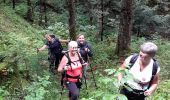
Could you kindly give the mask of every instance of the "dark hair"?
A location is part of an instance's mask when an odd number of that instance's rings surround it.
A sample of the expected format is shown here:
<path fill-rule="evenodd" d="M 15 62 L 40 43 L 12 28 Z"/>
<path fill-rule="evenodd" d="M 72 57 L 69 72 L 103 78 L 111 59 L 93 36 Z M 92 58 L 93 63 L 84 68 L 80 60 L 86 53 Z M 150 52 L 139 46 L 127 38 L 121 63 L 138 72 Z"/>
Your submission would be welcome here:
<path fill-rule="evenodd" d="M 55 35 L 51 34 L 53 35 L 48 35 L 52 38 L 55 38 Z"/>

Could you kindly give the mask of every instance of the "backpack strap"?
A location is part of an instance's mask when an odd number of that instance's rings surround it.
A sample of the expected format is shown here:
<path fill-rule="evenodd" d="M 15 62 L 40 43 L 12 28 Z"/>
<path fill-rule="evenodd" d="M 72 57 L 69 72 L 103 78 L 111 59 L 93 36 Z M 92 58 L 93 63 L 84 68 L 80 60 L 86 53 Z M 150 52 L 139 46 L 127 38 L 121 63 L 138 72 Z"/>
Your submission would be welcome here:
<path fill-rule="evenodd" d="M 130 60 L 129 64 L 129 68 L 133 68 L 132 67 L 136 61 L 139 55 L 137 54 L 133 54 L 131 59 Z"/>
<path fill-rule="evenodd" d="M 71 60 L 68 52 L 66 52 L 65 55 L 66 56 L 68 60 L 67 65 L 70 65 L 72 71 L 72 66 L 71 65 L 72 61 Z"/>
<path fill-rule="evenodd" d="M 64 84 L 63 80 L 66 76 L 67 78 L 67 71 L 65 69 L 62 73 L 61 78 L 61 86 L 65 86 L 62 84 Z M 71 67 L 71 60 L 67 51 L 66 53 L 65 51 L 64 55 L 66 56 L 68 60 L 67 65 L 70 65 Z M 72 67 L 71 68 L 72 70 Z"/>
<path fill-rule="evenodd" d="M 81 64 L 83 65 L 85 62 L 82 57 L 80 53 L 78 51 L 77 53 Z"/>
<path fill-rule="evenodd" d="M 153 58 L 154 61 L 152 71 L 152 75 L 151 79 L 149 83 L 148 89 L 149 89 L 151 85 L 156 74 L 159 66 L 157 61 L 154 59 Z"/>
<path fill-rule="evenodd" d="M 63 71 L 61 79 L 61 85 L 63 85 L 63 79 L 66 78 L 66 79 L 69 78 L 77 79 L 79 82 L 80 78 L 80 75 L 76 76 L 72 76 L 68 75 L 66 70 L 64 71 Z M 72 61 L 71 60 L 68 52 L 64 52 L 66 53 L 64 54 L 67 58 L 68 59 L 67 66 L 68 64 L 71 68 L 72 71 L 72 66 L 71 65 Z M 79 53 L 78 55 L 79 59 L 81 64 L 82 64 L 82 57 L 81 59 Z"/>

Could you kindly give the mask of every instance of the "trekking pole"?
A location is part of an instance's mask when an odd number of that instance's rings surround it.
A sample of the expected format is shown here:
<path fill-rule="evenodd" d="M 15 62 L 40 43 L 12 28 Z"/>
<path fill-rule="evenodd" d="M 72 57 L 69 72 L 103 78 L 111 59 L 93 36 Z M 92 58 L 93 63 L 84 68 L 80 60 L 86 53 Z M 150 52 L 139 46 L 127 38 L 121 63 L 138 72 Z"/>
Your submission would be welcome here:
<path fill-rule="evenodd" d="M 84 72 L 85 68 L 84 67 L 87 67 L 85 65 L 81 65 L 83 66 L 83 71 L 82 70 L 83 74 L 82 72 L 83 75 L 86 88 L 87 91 L 87 82 L 86 77 Z"/>
<path fill-rule="evenodd" d="M 60 100 L 62 100 L 63 90 L 64 92 L 64 86 L 62 86 L 62 89 L 60 95 L 61 93 Z"/>
<path fill-rule="evenodd" d="M 63 73 L 62 71 L 61 79 L 61 83 L 60 83 L 62 87 L 61 91 L 60 95 L 61 94 L 60 100 L 62 100 L 62 97 L 64 89 L 64 81 L 63 80 L 65 76 L 66 78 L 66 71 L 65 69 Z"/>
<path fill-rule="evenodd" d="M 77 52 L 77 53 L 81 61 L 80 61 L 82 65 L 82 75 L 83 75 L 86 88 L 87 90 L 87 82 L 86 77 L 84 72 L 86 65 L 85 61 L 83 59 L 78 51 Z"/>
<path fill-rule="evenodd" d="M 88 56 L 87 54 L 87 56 L 88 60 L 90 69 L 92 74 L 93 80 L 96 88 L 97 90 L 97 86 L 94 75 L 91 65 L 90 60 Z"/>

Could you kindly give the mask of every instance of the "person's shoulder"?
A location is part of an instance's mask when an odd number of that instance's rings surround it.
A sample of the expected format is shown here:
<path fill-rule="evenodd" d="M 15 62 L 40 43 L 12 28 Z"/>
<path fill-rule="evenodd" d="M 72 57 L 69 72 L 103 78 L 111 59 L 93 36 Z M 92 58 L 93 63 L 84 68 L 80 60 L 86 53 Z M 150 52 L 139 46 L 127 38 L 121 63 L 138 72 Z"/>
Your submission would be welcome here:
<path fill-rule="evenodd" d="M 91 46 L 91 43 L 86 41 L 85 40 L 85 45 L 90 46 Z"/>
<path fill-rule="evenodd" d="M 55 40 L 59 41 L 59 38 L 55 37 Z"/>
<path fill-rule="evenodd" d="M 136 54 L 132 54 L 125 59 L 126 62 L 130 62 L 133 57 L 137 55 Z"/>

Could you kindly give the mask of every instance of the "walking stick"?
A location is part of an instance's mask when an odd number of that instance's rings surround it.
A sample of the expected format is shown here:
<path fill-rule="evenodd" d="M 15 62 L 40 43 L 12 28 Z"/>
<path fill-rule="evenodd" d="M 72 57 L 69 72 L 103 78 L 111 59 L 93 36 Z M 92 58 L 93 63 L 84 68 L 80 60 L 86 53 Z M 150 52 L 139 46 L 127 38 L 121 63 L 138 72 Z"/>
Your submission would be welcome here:
<path fill-rule="evenodd" d="M 62 100 L 62 98 L 64 87 L 64 81 L 63 80 L 65 76 L 66 78 L 66 71 L 65 69 L 62 73 L 61 79 L 61 83 L 62 89 L 60 94 L 61 94 L 60 100 Z"/>
<path fill-rule="evenodd" d="M 85 77 L 84 70 L 83 72 L 82 70 L 83 74 L 82 72 L 84 78 L 86 89 L 87 91 L 87 87 L 86 76 Z M 82 65 L 83 67 L 83 71 L 84 69 L 84 67 L 87 67 L 84 65 Z"/>
<path fill-rule="evenodd" d="M 85 62 L 78 51 L 77 52 L 77 53 L 81 61 L 80 61 L 82 65 L 82 73 L 85 83 L 86 89 L 87 91 L 87 82 L 86 77 L 84 73 L 84 68 L 86 67 L 86 63 Z"/>
<path fill-rule="evenodd" d="M 87 56 L 89 65 L 92 75 L 94 83 L 94 84 L 97 90 L 97 86 L 94 75 L 91 65 L 90 60 L 88 54 Z"/>

